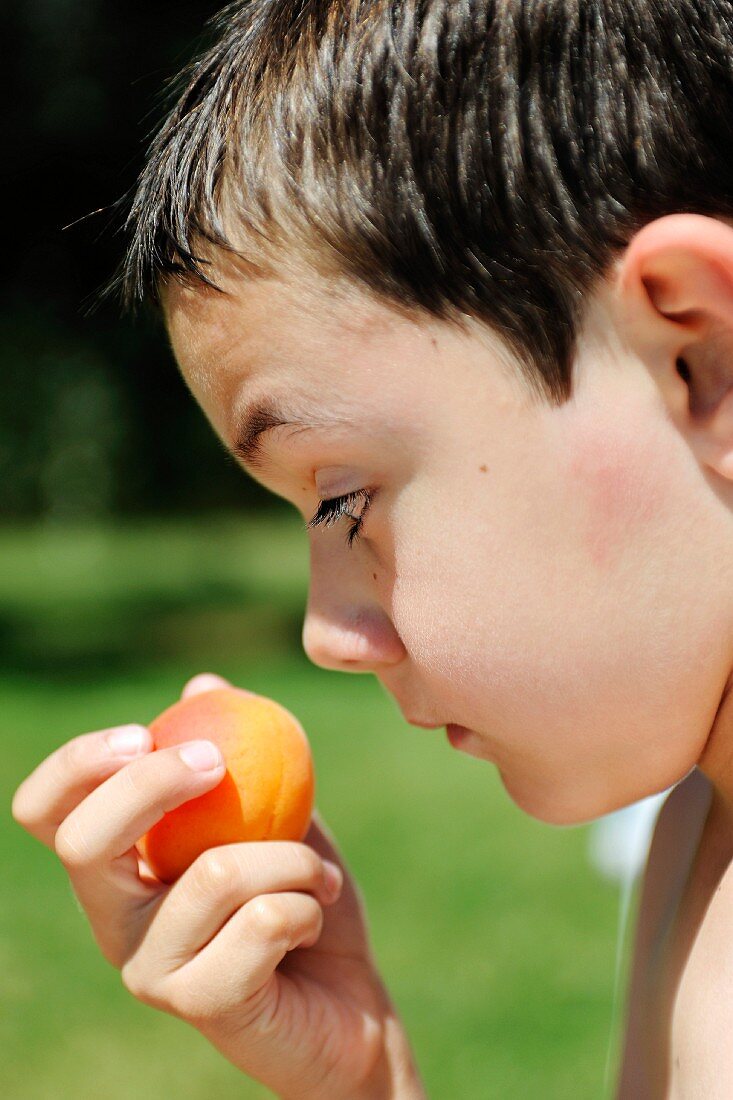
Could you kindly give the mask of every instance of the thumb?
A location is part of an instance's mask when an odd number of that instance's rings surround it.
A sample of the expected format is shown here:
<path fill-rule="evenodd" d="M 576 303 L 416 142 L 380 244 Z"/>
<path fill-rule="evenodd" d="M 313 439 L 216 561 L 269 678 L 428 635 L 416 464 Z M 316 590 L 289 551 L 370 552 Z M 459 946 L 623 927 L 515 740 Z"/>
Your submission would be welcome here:
<path fill-rule="evenodd" d="M 181 698 L 184 699 L 205 692 L 225 688 L 234 688 L 235 686 L 225 679 L 216 674 L 210 673 L 201 673 L 190 679 L 185 685 L 182 691 Z M 246 695 L 256 696 L 258 694 L 237 686 L 236 690 Z"/>
<path fill-rule="evenodd" d="M 217 675 L 212 673 L 201 673 L 188 680 L 183 689 L 181 695 L 183 699 L 205 692 L 223 688 L 227 688 L 232 686 L 228 681 Z"/>

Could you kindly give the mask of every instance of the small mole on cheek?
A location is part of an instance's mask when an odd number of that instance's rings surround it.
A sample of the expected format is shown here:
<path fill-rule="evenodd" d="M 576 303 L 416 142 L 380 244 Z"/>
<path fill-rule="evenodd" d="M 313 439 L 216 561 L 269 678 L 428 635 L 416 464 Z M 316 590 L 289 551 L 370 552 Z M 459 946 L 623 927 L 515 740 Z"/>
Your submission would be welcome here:
<path fill-rule="evenodd" d="M 480 472 L 486 473 L 487 471 L 487 466 L 483 463 L 479 468 Z"/>
<path fill-rule="evenodd" d="M 376 582 L 377 578 L 377 574 L 375 572 L 373 575 L 373 578 Z"/>

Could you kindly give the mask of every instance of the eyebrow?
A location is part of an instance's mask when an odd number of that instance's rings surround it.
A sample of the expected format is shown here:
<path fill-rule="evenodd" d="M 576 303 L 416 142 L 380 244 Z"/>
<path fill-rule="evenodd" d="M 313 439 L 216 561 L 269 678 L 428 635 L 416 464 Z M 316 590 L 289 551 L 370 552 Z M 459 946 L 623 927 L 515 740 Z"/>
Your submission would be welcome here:
<path fill-rule="evenodd" d="M 307 420 L 301 416 L 287 411 L 273 402 L 269 401 L 248 405 L 240 419 L 235 438 L 230 449 L 233 455 L 255 470 L 261 470 L 265 464 L 262 437 L 273 428 L 283 426 L 292 426 L 304 431 L 317 426 L 312 422 Z"/>

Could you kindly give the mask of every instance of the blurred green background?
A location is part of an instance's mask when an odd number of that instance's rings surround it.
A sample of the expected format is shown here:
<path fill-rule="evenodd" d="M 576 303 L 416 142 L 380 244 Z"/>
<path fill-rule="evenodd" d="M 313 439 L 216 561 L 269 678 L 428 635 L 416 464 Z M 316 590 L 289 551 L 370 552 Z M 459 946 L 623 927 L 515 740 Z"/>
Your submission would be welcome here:
<path fill-rule="evenodd" d="M 280 700 L 301 718 L 313 744 L 318 778 L 317 802 L 366 896 L 377 957 L 411 1037 L 431 1098 L 601 1098 L 611 1019 L 618 890 L 597 877 L 586 860 L 587 828 L 553 829 L 529 819 L 510 803 L 490 766 L 453 752 L 441 732 L 410 729 L 373 678 L 329 674 L 307 664 L 299 642 L 307 582 L 307 538 L 297 517 L 246 479 L 226 456 L 176 374 L 157 319 L 122 320 L 113 304 L 88 312 L 121 253 L 111 207 L 136 177 L 146 135 L 160 113 L 159 89 L 192 51 L 212 4 L 27 0 L 0 12 L 6 93 L 1 106 L 12 200 L 6 213 L 0 343 L 4 401 L 0 404 L 0 719 L 7 760 L 2 773 L 4 813 L 0 830 L 5 886 L 0 916 L 0 1095 L 11 1100 L 250 1097 L 271 1095 L 235 1071 L 187 1026 L 135 1002 L 97 951 L 57 860 L 13 823 L 8 810 L 15 787 L 46 754 L 77 733 L 131 721 L 146 722 L 176 698 L 187 677 L 207 669 Z"/>

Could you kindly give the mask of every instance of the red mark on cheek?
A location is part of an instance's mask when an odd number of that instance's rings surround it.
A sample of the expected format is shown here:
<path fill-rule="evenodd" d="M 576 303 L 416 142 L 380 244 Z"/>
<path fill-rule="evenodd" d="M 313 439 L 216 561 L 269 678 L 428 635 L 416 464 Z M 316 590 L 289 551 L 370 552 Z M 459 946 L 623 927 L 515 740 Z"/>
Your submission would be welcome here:
<path fill-rule="evenodd" d="M 625 552 L 646 535 L 646 530 L 660 510 L 659 486 L 654 484 L 653 473 L 656 465 L 652 456 L 646 455 L 644 449 L 622 438 L 604 440 L 594 439 L 577 449 L 570 466 L 571 490 L 575 497 L 574 511 L 579 512 L 581 535 L 584 547 L 591 561 L 598 569 L 609 572 L 616 568 Z"/>
<path fill-rule="evenodd" d="M 485 465 L 481 465 L 479 468 L 480 472 L 485 473 L 487 472 L 487 466 Z"/>

